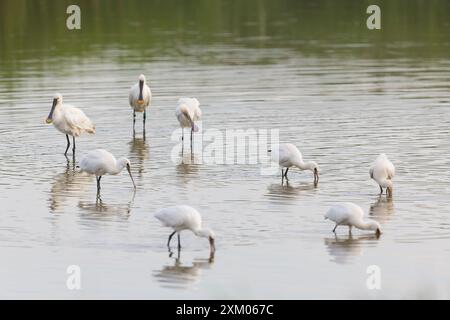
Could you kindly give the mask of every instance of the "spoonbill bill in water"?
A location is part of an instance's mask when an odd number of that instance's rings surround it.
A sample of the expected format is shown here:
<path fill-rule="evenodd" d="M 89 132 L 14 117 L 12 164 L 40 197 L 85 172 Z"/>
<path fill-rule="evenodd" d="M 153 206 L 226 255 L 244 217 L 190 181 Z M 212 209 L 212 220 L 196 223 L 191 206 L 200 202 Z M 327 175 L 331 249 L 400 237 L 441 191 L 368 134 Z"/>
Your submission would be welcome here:
<path fill-rule="evenodd" d="M 129 102 L 130 106 L 133 110 L 133 137 L 135 133 L 136 112 L 143 112 L 143 134 L 145 135 L 146 110 L 150 105 L 152 96 L 150 88 L 147 86 L 145 77 L 142 73 L 138 78 L 138 82 L 132 86 L 129 92 Z"/>
<path fill-rule="evenodd" d="M 73 106 L 67 104 L 63 104 L 63 98 L 61 94 L 57 93 L 54 97 L 51 109 L 46 121 L 47 124 L 53 124 L 56 129 L 66 135 L 67 145 L 64 155 L 66 155 L 70 145 L 69 134 L 73 139 L 73 145 L 72 149 L 74 158 L 75 156 L 75 151 L 76 147 L 74 138 L 80 136 L 83 132 L 87 132 L 93 134 L 95 133 L 95 127 L 89 118 L 85 115 L 83 111 Z"/>
<path fill-rule="evenodd" d="M 105 150 L 101 149 L 97 149 L 89 152 L 82 158 L 79 164 L 80 172 L 85 172 L 96 176 L 97 184 L 97 194 L 99 195 L 101 187 L 100 186 L 100 181 L 103 175 L 107 174 L 112 175 L 117 175 L 126 167 L 132 181 L 134 189 L 136 189 L 135 183 L 131 173 L 130 161 L 126 158 L 119 158 L 118 160 L 109 152 Z"/>
<path fill-rule="evenodd" d="M 202 228 L 202 219 L 200 213 L 195 209 L 186 205 L 179 205 L 177 206 L 169 207 L 161 209 L 155 213 L 155 217 L 162 222 L 164 226 L 172 228 L 174 231 L 170 235 L 168 239 L 167 245 L 170 251 L 170 241 L 176 232 L 178 236 L 178 249 L 181 249 L 180 232 L 184 230 L 191 230 L 196 236 L 201 237 L 208 238 L 210 246 L 210 252 L 215 253 L 215 233 L 210 229 L 206 228 Z"/>
<path fill-rule="evenodd" d="M 190 140 L 191 152 L 192 153 L 193 136 L 193 132 L 198 132 L 199 129 L 195 122 L 201 119 L 202 114 L 199 101 L 195 98 L 182 97 L 178 100 L 175 113 L 180 125 L 182 129 L 182 154 L 184 149 L 184 128 L 191 128 Z"/>
<path fill-rule="evenodd" d="M 393 184 L 392 180 L 395 174 L 395 168 L 394 166 L 384 153 L 383 153 L 378 156 L 370 169 L 370 177 L 378 183 L 380 188 L 380 194 L 383 194 L 383 188 L 386 188 L 386 195 L 392 198 L 393 190 Z"/>
<path fill-rule="evenodd" d="M 314 176 L 314 184 L 317 185 L 319 178 L 319 168 L 317 163 L 313 161 L 308 162 L 304 162 L 301 153 L 295 145 L 289 143 L 283 144 L 273 146 L 271 150 L 267 151 L 271 154 L 272 161 L 278 163 L 281 168 L 282 176 L 282 183 L 284 178 L 288 181 L 287 174 L 290 167 L 296 167 L 302 170 L 309 170 L 313 172 Z M 284 172 L 283 168 L 287 168 Z"/>
<path fill-rule="evenodd" d="M 345 225 L 349 227 L 349 233 L 351 233 L 352 227 L 355 227 L 362 230 L 371 230 L 375 231 L 376 235 L 381 235 L 381 229 L 380 225 L 377 221 L 370 219 L 363 220 L 364 213 L 361 207 L 353 203 L 342 203 L 334 206 L 329 209 L 326 213 L 324 217 L 336 223 L 333 231 L 334 233 L 339 225 Z"/>

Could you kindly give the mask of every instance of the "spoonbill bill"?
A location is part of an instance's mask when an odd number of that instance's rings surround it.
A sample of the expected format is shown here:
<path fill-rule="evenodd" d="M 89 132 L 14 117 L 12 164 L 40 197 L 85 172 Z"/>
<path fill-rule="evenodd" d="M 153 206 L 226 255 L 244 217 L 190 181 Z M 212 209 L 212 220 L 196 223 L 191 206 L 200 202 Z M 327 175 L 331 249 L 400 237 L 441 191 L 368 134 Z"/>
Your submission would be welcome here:
<path fill-rule="evenodd" d="M 147 86 L 145 77 L 142 73 L 138 78 L 138 82 L 132 86 L 129 92 L 129 102 L 130 106 L 133 110 L 133 137 L 135 133 L 136 112 L 143 112 L 143 132 L 145 136 L 146 109 L 150 106 L 152 96 L 150 88 Z"/>
<path fill-rule="evenodd" d="M 380 188 L 380 194 L 383 194 L 383 188 L 386 188 L 386 195 L 392 198 L 393 190 L 393 184 L 392 179 L 395 174 L 395 168 L 394 166 L 384 153 L 383 153 L 378 156 L 370 169 L 370 177 L 378 183 Z"/>
<path fill-rule="evenodd" d="M 180 232 L 184 230 L 189 230 L 199 237 L 208 238 L 210 246 L 211 253 L 215 253 L 215 233 L 210 229 L 206 228 L 202 228 L 202 219 L 200 213 L 195 209 L 186 205 L 179 205 L 161 209 L 155 213 L 155 217 L 162 222 L 164 226 L 172 228 L 174 231 L 170 235 L 168 239 L 167 245 L 170 251 L 170 241 L 176 232 L 178 236 L 178 249 L 181 249 L 180 236 Z"/>
<path fill-rule="evenodd" d="M 131 173 L 130 161 L 126 158 L 119 158 L 118 160 L 109 152 L 105 150 L 101 149 L 97 149 L 89 152 L 82 158 L 79 164 L 80 172 L 85 172 L 96 176 L 97 184 L 97 194 L 99 194 L 101 189 L 100 185 L 100 181 L 103 175 L 107 174 L 112 175 L 117 175 L 126 167 L 132 181 L 134 189 L 136 189 L 135 183 Z"/>
<path fill-rule="evenodd" d="M 380 225 L 377 221 L 370 219 L 363 220 L 364 213 L 361 207 L 353 203 L 342 203 L 334 206 L 329 209 L 326 213 L 324 217 L 336 223 L 333 231 L 334 233 L 339 225 L 345 225 L 349 227 L 349 232 L 350 234 L 353 226 L 359 229 L 364 230 L 371 230 L 375 231 L 376 235 L 381 235 L 381 229 Z"/>
<path fill-rule="evenodd" d="M 272 149 L 268 151 L 271 155 L 272 161 L 278 163 L 281 168 L 282 176 L 282 182 L 285 177 L 288 181 L 287 174 L 290 167 L 296 167 L 302 170 L 309 170 L 313 172 L 314 176 L 314 184 L 316 185 L 319 180 L 319 168 L 317 163 L 313 161 L 308 162 L 304 162 L 301 153 L 296 146 L 290 143 L 275 145 Z M 285 172 L 282 168 L 286 168 Z"/>
<path fill-rule="evenodd" d="M 190 143 L 191 149 L 192 153 L 193 136 L 193 132 L 198 132 L 199 129 L 195 122 L 201 119 L 202 114 L 199 101 L 195 98 L 182 97 L 178 100 L 175 113 L 180 125 L 182 129 L 182 154 L 184 149 L 184 128 L 191 128 Z"/>
<path fill-rule="evenodd" d="M 55 94 L 50 112 L 46 120 L 47 125 L 52 123 L 57 130 L 66 135 L 67 145 L 64 155 L 66 155 L 70 145 L 69 134 L 73 139 L 73 145 L 72 149 L 74 157 L 76 147 L 74 138 L 80 136 L 83 132 L 87 132 L 93 134 L 95 133 L 95 127 L 89 118 L 85 115 L 83 111 L 73 106 L 67 104 L 63 104 L 63 98 L 60 93 Z"/>

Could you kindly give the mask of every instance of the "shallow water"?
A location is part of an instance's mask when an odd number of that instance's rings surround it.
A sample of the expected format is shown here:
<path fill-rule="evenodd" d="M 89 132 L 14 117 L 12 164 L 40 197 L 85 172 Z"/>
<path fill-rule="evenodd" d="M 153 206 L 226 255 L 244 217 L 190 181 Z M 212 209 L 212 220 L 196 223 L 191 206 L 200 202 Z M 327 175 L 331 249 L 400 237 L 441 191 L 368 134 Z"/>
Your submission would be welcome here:
<path fill-rule="evenodd" d="M 449 23 L 437 23 L 439 40 L 382 40 L 383 54 L 371 53 L 372 44 L 354 39 L 354 34 L 343 32 L 339 44 L 321 36 L 305 47 L 300 34 L 287 35 L 282 31 L 238 33 L 226 26 L 206 40 L 207 31 L 194 28 L 191 35 L 175 36 L 175 40 L 199 38 L 198 42 L 168 45 L 164 40 L 146 48 L 114 41 L 114 36 L 125 38 L 126 32 L 100 30 L 107 40 L 94 38 L 88 49 L 67 49 L 59 55 L 44 47 L 14 47 L 2 50 L 0 89 L 0 252 L 3 262 L 0 266 L 0 298 L 450 298 L 450 264 L 449 171 L 450 50 Z M 279 129 L 280 141 L 297 144 L 306 160 L 316 160 L 322 169 L 318 187 L 313 186 L 311 173 L 290 170 L 289 185 L 282 185 L 279 175 L 261 175 L 261 164 L 200 164 L 201 151 L 196 149 L 196 163 L 176 164 L 171 159 L 172 148 L 178 143 L 170 139 L 178 124 L 173 112 L 179 96 L 196 96 L 203 109 L 202 131 L 217 129 L 225 135 L 226 129 Z M 189 233 L 182 234 L 183 248 L 180 255 L 168 253 L 165 244 L 169 232 L 152 215 L 158 208 L 178 204 L 190 204 L 202 212 L 204 223 L 217 233 L 217 252 L 213 260 L 208 256 L 208 242 Z M 55 92 L 62 92 L 65 102 L 82 108 L 98 127 L 95 135 L 78 138 L 76 160 L 64 158 L 65 136 L 44 123 Z M 103 177 L 101 201 L 96 200 L 95 179 L 77 172 L 76 163 L 89 150 L 100 147 L 130 159 L 137 189 L 134 193 L 127 173 Z M 344 201 L 355 202 L 382 225 L 383 233 L 379 239 L 358 229 L 350 237 L 343 226 L 335 237 L 332 224 L 322 218 L 330 204 Z M 128 105 L 128 90 L 141 72 L 147 75 L 154 96 L 148 113 L 146 139 L 142 139 L 140 114 L 136 124 L 137 136 L 132 138 L 132 113 Z M 397 167 L 393 200 L 378 196 L 378 186 L 369 179 L 368 169 L 376 156 L 383 151 Z M 82 271 L 82 291 L 66 289 L 66 267 L 79 264 Z M 378 264 L 382 275 L 382 290 L 368 290 L 366 268 Z M 71 36 L 55 35 L 56 48 L 70 46 Z M 162 27 L 153 31 L 153 37 L 160 38 L 173 31 Z M 2 35 L 15 33 L 3 26 Z M 277 8 L 289 16 L 289 8 Z M 193 137 L 198 146 L 202 136 Z M 425 45 L 433 48 L 421 53 Z"/>

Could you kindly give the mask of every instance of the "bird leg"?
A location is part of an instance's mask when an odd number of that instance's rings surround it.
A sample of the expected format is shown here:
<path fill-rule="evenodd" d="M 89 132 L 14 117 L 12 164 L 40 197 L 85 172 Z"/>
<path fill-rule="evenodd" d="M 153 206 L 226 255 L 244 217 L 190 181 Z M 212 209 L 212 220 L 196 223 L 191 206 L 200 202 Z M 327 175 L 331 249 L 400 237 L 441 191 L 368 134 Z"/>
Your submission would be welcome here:
<path fill-rule="evenodd" d="M 169 249 L 170 252 L 170 242 L 173 236 L 175 235 L 176 231 L 174 231 L 174 232 L 170 234 L 168 240 L 167 245 Z"/>
<path fill-rule="evenodd" d="M 136 117 L 136 113 L 137 112 L 133 111 L 133 137 L 135 137 L 135 127 Z"/>
<path fill-rule="evenodd" d="M 97 182 L 97 194 L 99 197 L 100 193 L 100 188 L 101 190 L 100 181 L 102 176 L 98 176 L 100 177 L 96 178 Z"/>
<path fill-rule="evenodd" d="M 66 134 L 67 144 L 67 145 L 64 155 L 67 155 L 67 152 L 70 146 L 70 142 L 68 134 Z"/>
<path fill-rule="evenodd" d="M 143 135 L 145 141 L 145 129 L 146 115 L 146 110 L 144 110 L 143 121 Z"/>
<path fill-rule="evenodd" d="M 352 227 L 350 224 L 349 229 L 349 235 L 353 234 L 352 233 Z"/>
<path fill-rule="evenodd" d="M 72 146 L 73 155 L 75 155 L 75 151 L 76 147 L 75 142 L 75 136 L 73 136 L 73 148 Z"/>
<path fill-rule="evenodd" d="M 337 223 L 332 231 L 333 232 L 335 233 L 336 229 L 338 225 Z"/>
<path fill-rule="evenodd" d="M 181 233 L 176 234 L 178 235 L 178 250 L 182 249 L 181 248 L 180 235 L 180 234 Z"/>
<path fill-rule="evenodd" d="M 191 128 L 190 143 L 191 153 L 192 155 L 192 153 L 193 149 L 192 151 L 193 145 L 193 129 Z"/>
<path fill-rule="evenodd" d="M 289 169 L 290 168 L 287 168 L 284 174 L 284 175 L 286 179 L 287 181 L 288 179 L 287 174 Z"/>
<path fill-rule="evenodd" d="M 383 188 L 380 186 L 379 185 L 380 189 L 380 195 L 384 194 L 383 193 Z"/>
<path fill-rule="evenodd" d="M 184 149 L 184 128 L 182 128 L 182 140 L 181 138 L 182 142 L 182 155 L 183 157 Z"/>

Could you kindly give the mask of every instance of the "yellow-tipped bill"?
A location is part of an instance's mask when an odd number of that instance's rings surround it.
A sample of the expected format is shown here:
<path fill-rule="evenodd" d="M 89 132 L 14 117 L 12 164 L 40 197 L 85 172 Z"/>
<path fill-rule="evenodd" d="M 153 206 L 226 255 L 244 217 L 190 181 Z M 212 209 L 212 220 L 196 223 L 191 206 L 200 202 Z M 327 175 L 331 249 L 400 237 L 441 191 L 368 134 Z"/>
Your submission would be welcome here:
<path fill-rule="evenodd" d="M 52 119 L 48 118 L 47 117 L 46 122 L 48 124 L 50 124 L 54 121 Z"/>

